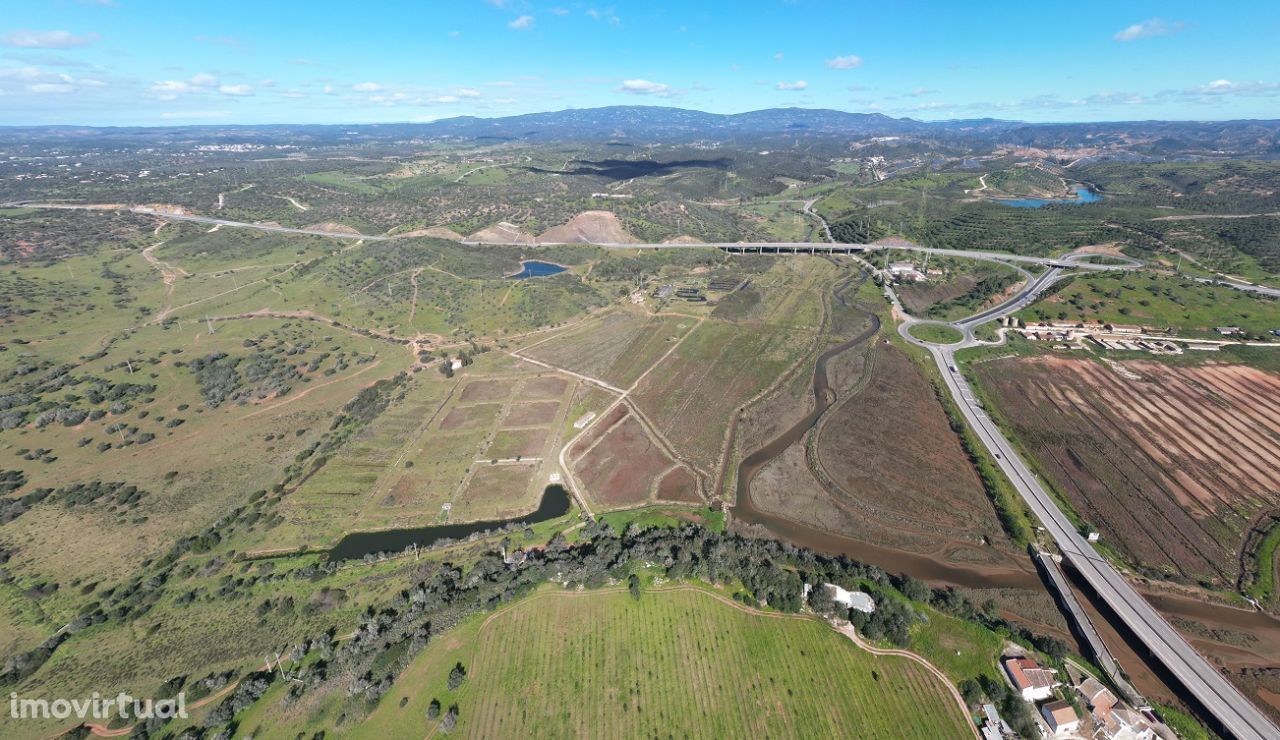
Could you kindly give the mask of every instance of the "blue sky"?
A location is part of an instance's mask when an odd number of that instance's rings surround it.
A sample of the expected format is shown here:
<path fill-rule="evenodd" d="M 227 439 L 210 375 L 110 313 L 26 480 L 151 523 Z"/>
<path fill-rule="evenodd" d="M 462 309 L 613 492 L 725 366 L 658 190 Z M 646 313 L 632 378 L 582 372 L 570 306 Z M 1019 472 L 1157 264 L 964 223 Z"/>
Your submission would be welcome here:
<path fill-rule="evenodd" d="M 724 113 L 785 106 L 823 107 L 928 119 L 990 116 L 1035 121 L 1280 118 L 1280 2 L 1245 2 L 953 2 L 785 0 L 669 1 L 594 3 L 529 0 L 419 0 L 408 2 L 77 0 L 11 1 L 0 16 L 0 124 L 168 125 L 190 123 L 354 123 L 427 120 L 458 115 L 489 116 L 616 104 L 670 105 Z"/>

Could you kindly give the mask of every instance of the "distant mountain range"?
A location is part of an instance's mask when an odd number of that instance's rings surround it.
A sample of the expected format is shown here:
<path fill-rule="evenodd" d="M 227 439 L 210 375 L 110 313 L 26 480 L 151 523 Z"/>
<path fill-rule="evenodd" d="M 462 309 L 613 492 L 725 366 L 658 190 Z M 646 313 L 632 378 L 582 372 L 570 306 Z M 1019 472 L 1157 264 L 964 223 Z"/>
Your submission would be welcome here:
<path fill-rule="evenodd" d="M 0 127 L 0 145 L 7 141 L 103 139 L 121 143 L 151 141 L 175 143 L 186 141 L 333 144 L 345 142 L 443 138 L 483 141 L 687 142 L 708 141 L 745 143 L 752 140 L 898 137 L 958 144 L 983 142 L 1042 147 L 1070 147 L 1120 144 L 1152 155 L 1192 152 L 1205 155 L 1224 154 L 1280 157 L 1280 120 L 1250 120 L 1209 122 L 1151 121 L 1090 123 L 1028 123 L 988 118 L 926 122 L 874 113 L 858 113 L 826 109 L 778 108 L 735 114 L 717 114 L 681 108 L 650 106 L 612 106 L 489 118 L 464 116 L 423 123 L 336 125 L 214 125 L 171 127 Z"/>

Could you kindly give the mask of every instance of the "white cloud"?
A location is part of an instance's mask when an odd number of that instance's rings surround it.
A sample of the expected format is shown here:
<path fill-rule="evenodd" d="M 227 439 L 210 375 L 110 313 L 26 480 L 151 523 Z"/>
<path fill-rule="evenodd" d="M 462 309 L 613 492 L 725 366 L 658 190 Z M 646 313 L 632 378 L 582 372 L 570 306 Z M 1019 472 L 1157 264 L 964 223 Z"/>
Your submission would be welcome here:
<path fill-rule="evenodd" d="M 1272 83 L 1260 81 L 1235 81 L 1221 79 L 1190 88 L 1186 92 L 1195 95 L 1211 95 L 1215 96 L 1236 94 L 1241 95 L 1273 95 L 1280 94 L 1280 83 Z"/>
<path fill-rule="evenodd" d="M 455 95 L 462 98 L 476 98 L 481 97 L 481 93 L 479 90 L 472 88 L 459 88 L 453 91 Z"/>
<path fill-rule="evenodd" d="M 508 28 L 515 30 L 530 30 L 534 24 L 534 17 L 530 15 L 523 15 L 507 23 Z"/>
<path fill-rule="evenodd" d="M 23 29 L 0 35 L 0 45 L 9 47 L 30 48 L 64 49 L 88 45 L 99 39 L 99 34 L 91 33 L 78 36 L 64 30 L 42 31 L 35 31 Z"/>
<path fill-rule="evenodd" d="M 245 96 L 252 95 L 252 86 L 245 84 L 238 84 L 234 85 L 220 85 L 219 92 L 224 95 L 235 96 Z"/>
<path fill-rule="evenodd" d="M 569 10 L 565 8 L 561 7 L 554 7 L 549 9 L 549 12 L 555 15 L 560 16 L 564 16 L 569 14 Z"/>
<path fill-rule="evenodd" d="M 670 87 L 666 84 L 660 83 L 642 79 L 634 79 L 630 80 L 624 80 L 616 90 L 618 92 L 647 95 L 654 94 L 659 95 L 669 93 Z"/>
<path fill-rule="evenodd" d="M 358 92 L 376 92 L 382 90 L 383 86 L 375 82 L 367 81 L 352 85 L 352 89 Z"/>
<path fill-rule="evenodd" d="M 59 94 L 72 92 L 75 89 L 73 84 L 66 83 L 38 83 L 27 86 L 27 88 L 30 92 L 44 94 L 55 93 Z"/>
<path fill-rule="evenodd" d="M 779 62 L 784 59 L 784 55 L 782 52 L 778 52 L 773 55 L 774 62 Z"/>
<path fill-rule="evenodd" d="M 907 94 L 912 97 L 920 97 L 938 92 L 939 91 L 924 87 L 917 87 Z"/>
<path fill-rule="evenodd" d="M 587 16 L 596 21 L 605 20 L 612 25 L 620 27 L 621 23 L 613 8 L 609 8 L 604 11 L 601 11 L 594 8 L 590 8 L 585 11 Z"/>
<path fill-rule="evenodd" d="M 798 80 L 794 82 L 778 82 L 775 89 L 787 91 L 802 91 L 807 89 L 808 85 L 806 81 L 802 80 Z"/>
<path fill-rule="evenodd" d="M 459 102 L 460 98 L 454 95 L 442 95 L 426 99 L 428 102 L 438 104 L 447 104 Z"/>
<path fill-rule="evenodd" d="M 207 73 L 200 73 L 187 80 L 163 80 L 153 82 L 149 90 L 161 100 L 172 100 L 180 95 L 205 92 L 217 88 L 219 82 L 217 76 Z"/>
<path fill-rule="evenodd" d="M 845 55 L 843 56 L 838 56 L 825 60 L 825 65 L 831 69 L 844 70 L 857 68 L 861 66 L 863 62 L 862 58 L 856 55 Z"/>
<path fill-rule="evenodd" d="M 1170 35 L 1185 30 L 1186 24 L 1180 21 L 1172 22 L 1166 22 L 1158 18 L 1153 18 L 1129 26 L 1114 35 L 1115 40 L 1123 42 L 1158 36 Z"/>

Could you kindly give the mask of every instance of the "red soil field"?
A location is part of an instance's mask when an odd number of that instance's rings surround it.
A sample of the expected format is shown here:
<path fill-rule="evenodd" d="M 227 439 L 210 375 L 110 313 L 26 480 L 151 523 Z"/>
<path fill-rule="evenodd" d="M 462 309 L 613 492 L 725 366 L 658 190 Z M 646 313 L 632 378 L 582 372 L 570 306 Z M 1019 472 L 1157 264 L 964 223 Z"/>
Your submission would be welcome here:
<path fill-rule="evenodd" d="M 629 414 L 629 409 L 623 404 L 618 404 L 603 417 L 597 421 L 593 426 L 574 443 L 571 453 L 574 457 L 578 457 L 585 453 L 596 441 L 603 436 L 616 424 Z"/>
<path fill-rule="evenodd" d="M 503 428 L 530 426 L 542 426 L 550 424 L 555 420 L 559 407 L 559 403 L 555 401 L 543 401 L 512 405 L 502 423 Z"/>
<path fill-rule="evenodd" d="M 675 501 L 695 503 L 702 503 L 702 498 L 698 495 L 697 480 L 689 470 L 683 467 L 676 467 L 666 474 L 659 483 L 657 493 L 657 498 L 666 501 Z"/>
<path fill-rule="evenodd" d="M 593 500 L 604 506 L 622 506 L 638 504 L 646 501 L 657 477 L 670 468 L 674 463 L 650 438 L 641 425 L 633 416 L 627 415 L 607 432 L 600 441 L 575 463 L 575 472 L 590 493 Z"/>
<path fill-rule="evenodd" d="M 1218 587 L 1235 585 L 1243 534 L 1257 515 L 1280 506 L 1280 377 L 1248 366 L 1214 363 L 1182 368 L 1151 361 L 1115 363 L 1115 369 L 1091 360 L 1051 357 L 989 362 L 977 367 L 982 386 L 994 395 L 1000 413 L 1039 466 L 1087 522 L 1099 530 L 1104 541 L 1149 575 L 1204 582 Z"/>

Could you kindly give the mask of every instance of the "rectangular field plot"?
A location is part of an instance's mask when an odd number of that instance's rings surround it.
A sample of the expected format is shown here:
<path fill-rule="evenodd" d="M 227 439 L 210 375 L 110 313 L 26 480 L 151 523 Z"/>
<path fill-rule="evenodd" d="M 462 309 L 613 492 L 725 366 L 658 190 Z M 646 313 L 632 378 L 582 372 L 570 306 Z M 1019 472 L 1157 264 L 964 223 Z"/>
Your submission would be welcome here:
<path fill-rule="evenodd" d="M 509 518 L 524 514 L 536 507 L 543 487 L 534 485 L 534 477 L 539 467 L 537 463 L 499 464 L 482 462 L 476 464 L 466 485 L 454 503 L 450 516 L 450 521 L 471 521 Z"/>
<path fill-rule="evenodd" d="M 983 387 L 994 396 L 999 412 L 1037 463 L 1087 522 L 1101 531 L 1103 541 L 1148 573 L 1212 582 L 1218 587 L 1234 585 L 1244 533 L 1260 512 L 1280 504 L 1280 377 L 1248 366 L 1210 363 L 1194 367 L 1177 367 L 1149 361 L 1104 364 L 1087 360 L 1059 358 L 1029 358 L 985 363 L 975 366 Z"/>
<path fill-rule="evenodd" d="M 467 406 L 456 406 L 449 410 L 439 424 L 439 430 L 444 431 L 462 431 L 491 426 L 502 408 L 500 404 L 493 404 L 487 403 Z"/>
<path fill-rule="evenodd" d="M 487 401 L 505 400 L 511 394 L 511 384 L 504 380 L 476 380 L 467 383 L 459 398 L 459 403 L 469 403 Z"/>
<path fill-rule="evenodd" d="M 531 348 L 526 354 L 538 360 L 601 380 L 621 388 L 629 387 L 697 322 L 693 318 L 667 316 L 653 317 L 626 310 L 618 310 L 588 322 L 582 327 Z"/>
<path fill-rule="evenodd" d="M 483 455 L 488 459 L 503 459 L 521 457 L 539 456 L 544 453 L 550 430 L 544 429 L 501 430 L 495 435 L 492 443 Z"/>
<path fill-rule="evenodd" d="M 560 405 L 559 401 L 539 401 L 533 402 L 513 404 L 509 409 L 501 424 L 503 428 L 511 428 L 533 426 L 544 426 L 553 423 L 558 413 Z"/>
<path fill-rule="evenodd" d="M 565 378 L 558 376 L 541 376 L 526 380 L 521 386 L 518 394 L 519 398 L 526 400 L 559 399 L 565 392 L 568 386 L 568 382 Z"/>

